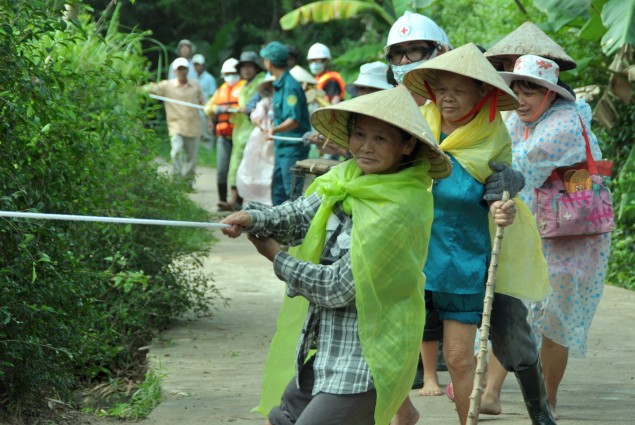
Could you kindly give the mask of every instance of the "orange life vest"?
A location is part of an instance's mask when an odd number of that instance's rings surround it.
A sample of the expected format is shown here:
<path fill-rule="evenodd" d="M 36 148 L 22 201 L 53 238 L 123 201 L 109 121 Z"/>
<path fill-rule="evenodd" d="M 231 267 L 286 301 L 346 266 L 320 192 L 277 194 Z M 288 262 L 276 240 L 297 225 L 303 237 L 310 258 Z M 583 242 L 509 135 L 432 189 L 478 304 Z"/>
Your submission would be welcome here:
<path fill-rule="evenodd" d="M 219 88 L 214 99 L 214 105 L 223 106 L 236 109 L 239 107 L 238 100 L 238 96 L 240 91 L 245 84 L 245 80 L 241 80 L 230 87 L 227 83 L 223 83 Z M 234 125 L 232 118 L 234 113 L 222 113 L 216 115 L 216 124 L 215 131 L 217 136 L 231 137 L 233 131 Z"/>
<path fill-rule="evenodd" d="M 317 87 L 319 90 L 323 90 L 329 80 L 335 80 L 339 86 L 340 90 L 340 99 L 343 100 L 345 93 L 345 88 L 346 84 L 345 83 L 338 72 L 334 71 L 328 71 L 318 77 L 317 82 Z M 332 99 L 328 94 L 325 94 L 325 97 L 330 103 Z"/>

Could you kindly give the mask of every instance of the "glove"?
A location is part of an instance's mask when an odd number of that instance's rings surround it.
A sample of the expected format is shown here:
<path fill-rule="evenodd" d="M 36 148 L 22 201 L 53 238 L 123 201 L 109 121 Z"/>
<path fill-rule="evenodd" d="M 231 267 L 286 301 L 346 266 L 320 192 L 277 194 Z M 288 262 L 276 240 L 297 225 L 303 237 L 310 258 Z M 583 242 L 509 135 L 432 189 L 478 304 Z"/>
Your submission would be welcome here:
<path fill-rule="evenodd" d="M 433 179 L 441 179 L 447 177 L 448 174 L 447 169 L 446 154 L 438 154 L 427 149 L 424 155 L 429 161 L 431 165 L 428 171 L 428 175 Z"/>
<path fill-rule="evenodd" d="M 485 181 L 485 192 L 483 198 L 486 201 L 497 201 L 502 199 L 503 192 L 506 191 L 510 194 L 510 199 L 516 196 L 519 191 L 525 186 L 525 180 L 522 173 L 505 164 L 491 161 L 489 164 L 490 169 L 494 171 Z"/>

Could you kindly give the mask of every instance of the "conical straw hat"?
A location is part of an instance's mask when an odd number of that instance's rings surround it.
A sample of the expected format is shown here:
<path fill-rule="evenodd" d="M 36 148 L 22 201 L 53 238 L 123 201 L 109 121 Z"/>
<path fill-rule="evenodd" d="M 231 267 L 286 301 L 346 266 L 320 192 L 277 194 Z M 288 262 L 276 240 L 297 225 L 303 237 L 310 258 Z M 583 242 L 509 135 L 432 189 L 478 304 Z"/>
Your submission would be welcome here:
<path fill-rule="evenodd" d="M 289 70 L 290 74 L 297 82 L 302 83 L 306 83 L 316 85 L 317 81 L 311 74 L 299 65 L 295 65 L 294 67 Z"/>
<path fill-rule="evenodd" d="M 350 135 L 349 120 L 352 113 L 368 116 L 381 120 L 401 129 L 410 134 L 422 142 L 425 148 L 441 156 L 444 160 L 445 170 L 438 173 L 438 178 L 446 177 L 452 171 L 449 159 L 438 147 L 431 129 L 425 120 L 419 108 L 407 89 L 403 87 L 396 87 L 361 96 L 316 110 L 311 116 L 311 122 L 314 128 L 331 141 L 349 150 L 349 139 Z"/>
<path fill-rule="evenodd" d="M 260 83 L 257 88 L 258 91 L 261 91 L 265 89 L 269 86 L 272 86 L 272 84 L 275 80 L 274 76 L 268 73 L 267 73 L 263 80 Z"/>
<path fill-rule="evenodd" d="M 498 89 L 499 93 L 497 106 L 499 110 L 513 110 L 519 107 L 518 100 L 505 81 L 491 64 L 484 56 L 475 44 L 470 43 L 425 62 L 406 74 L 403 84 L 412 92 L 429 99 L 433 98 L 425 85 L 426 81 L 431 88 L 438 82 L 438 71 L 444 71 L 454 73 L 474 79 L 490 85 Z"/>
<path fill-rule="evenodd" d="M 564 49 L 543 32 L 541 29 L 531 22 L 526 22 L 512 32 L 486 51 L 485 56 L 490 60 L 495 60 L 501 56 L 518 55 L 525 55 L 530 54 L 547 58 L 552 60 L 557 63 L 562 71 L 576 68 L 577 64 L 564 50 Z"/>

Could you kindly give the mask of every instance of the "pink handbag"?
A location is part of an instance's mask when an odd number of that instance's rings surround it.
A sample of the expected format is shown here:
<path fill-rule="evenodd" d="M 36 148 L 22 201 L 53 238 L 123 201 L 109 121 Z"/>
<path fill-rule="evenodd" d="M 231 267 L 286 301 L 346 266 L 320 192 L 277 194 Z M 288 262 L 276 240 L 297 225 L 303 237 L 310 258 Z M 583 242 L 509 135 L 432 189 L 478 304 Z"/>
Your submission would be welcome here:
<path fill-rule="evenodd" d="M 543 239 L 554 238 L 570 238 L 596 235 L 610 232 L 615 229 L 614 214 L 612 196 L 608 186 L 612 167 L 612 161 L 595 161 L 592 156 L 586 131 L 580 119 L 586 144 L 586 152 L 587 162 L 570 167 L 560 168 L 553 171 L 549 179 L 539 188 L 535 188 L 534 211 L 540 235 Z"/>

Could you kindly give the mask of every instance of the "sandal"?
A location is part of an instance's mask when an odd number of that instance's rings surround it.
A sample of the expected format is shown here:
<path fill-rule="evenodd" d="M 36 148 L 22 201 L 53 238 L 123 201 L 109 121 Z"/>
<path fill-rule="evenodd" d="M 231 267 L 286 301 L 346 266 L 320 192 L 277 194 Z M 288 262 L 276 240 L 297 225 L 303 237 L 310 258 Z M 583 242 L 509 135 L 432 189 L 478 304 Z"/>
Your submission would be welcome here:
<path fill-rule="evenodd" d="M 446 385 L 446 394 L 449 399 L 453 402 L 454 402 L 454 396 L 453 385 L 451 381 L 450 383 Z"/>
<path fill-rule="evenodd" d="M 230 212 L 236 211 L 236 210 L 235 206 L 227 202 L 221 201 L 217 203 L 218 210 L 221 211 L 232 211 Z"/>

